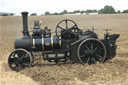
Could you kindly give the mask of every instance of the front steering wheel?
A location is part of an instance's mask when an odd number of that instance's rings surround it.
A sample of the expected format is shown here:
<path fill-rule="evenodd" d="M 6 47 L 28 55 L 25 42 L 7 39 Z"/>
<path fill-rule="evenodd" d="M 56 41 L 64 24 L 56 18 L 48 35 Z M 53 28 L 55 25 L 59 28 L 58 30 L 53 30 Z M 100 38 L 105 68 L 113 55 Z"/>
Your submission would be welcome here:
<path fill-rule="evenodd" d="M 79 29 L 78 28 L 77 24 L 72 20 L 68 19 L 66 19 L 61 21 L 57 24 L 56 29 L 56 35 L 59 36 L 61 35 L 63 38 L 68 39 L 76 37 L 78 34 Z M 59 35 L 59 33 L 60 33 L 60 34 Z"/>

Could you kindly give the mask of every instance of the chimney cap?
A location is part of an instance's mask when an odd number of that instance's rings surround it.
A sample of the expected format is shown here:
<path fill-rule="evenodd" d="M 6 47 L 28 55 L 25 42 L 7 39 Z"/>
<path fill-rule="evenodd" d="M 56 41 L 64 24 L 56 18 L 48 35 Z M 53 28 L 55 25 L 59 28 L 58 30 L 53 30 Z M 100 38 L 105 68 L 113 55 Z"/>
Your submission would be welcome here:
<path fill-rule="evenodd" d="M 21 12 L 21 14 L 28 14 L 28 12 L 24 11 L 25 12 Z"/>

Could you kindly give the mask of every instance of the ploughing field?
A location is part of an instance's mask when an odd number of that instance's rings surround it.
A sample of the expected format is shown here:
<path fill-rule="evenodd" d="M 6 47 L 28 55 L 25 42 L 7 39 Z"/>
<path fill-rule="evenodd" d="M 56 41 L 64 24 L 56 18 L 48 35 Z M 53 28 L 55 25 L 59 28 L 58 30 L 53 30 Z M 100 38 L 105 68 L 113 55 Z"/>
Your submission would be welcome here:
<path fill-rule="evenodd" d="M 93 27 L 98 35 L 99 38 L 103 38 L 104 36 L 105 31 L 102 30 L 107 29 L 111 29 L 110 33 L 119 33 L 120 35 L 119 39 L 117 41 L 117 55 L 113 59 L 108 61 L 104 63 L 99 63 L 91 65 L 86 64 L 84 65 L 78 63 L 74 64 L 69 63 L 71 62 L 64 63 L 66 64 L 61 63 L 57 64 L 53 63 L 45 62 L 41 60 L 41 57 L 38 57 L 36 61 L 35 66 L 25 69 L 19 72 L 12 71 L 9 67 L 8 64 L 8 57 L 10 53 L 14 50 L 14 42 L 17 37 L 22 37 L 22 32 L 23 28 L 22 24 L 22 20 L 21 16 L 0 16 L 0 85 L 128 85 L 128 14 L 101 14 L 99 15 L 73 15 L 53 16 L 29 16 L 28 22 L 29 26 L 29 31 L 31 31 L 34 25 L 34 20 L 41 20 L 42 24 L 41 25 L 43 29 L 46 26 L 51 29 L 55 30 L 55 28 L 58 22 L 64 19 L 70 19 L 76 22 L 79 28 L 85 30 L 91 30 L 92 28 Z"/>

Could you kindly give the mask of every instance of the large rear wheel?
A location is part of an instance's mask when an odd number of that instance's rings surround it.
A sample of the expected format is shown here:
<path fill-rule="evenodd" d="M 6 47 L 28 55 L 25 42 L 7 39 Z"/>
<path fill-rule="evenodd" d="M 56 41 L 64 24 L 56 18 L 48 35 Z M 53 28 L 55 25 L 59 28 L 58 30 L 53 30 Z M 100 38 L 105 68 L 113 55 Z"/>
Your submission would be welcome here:
<path fill-rule="evenodd" d="M 87 63 L 90 64 L 94 64 L 98 61 L 100 62 L 104 62 L 104 61 L 106 57 L 106 48 L 103 43 L 99 40 L 92 38 L 88 38 L 90 39 L 87 39 L 81 42 L 79 46 L 78 47 L 77 54 L 79 61 L 83 64 Z"/>

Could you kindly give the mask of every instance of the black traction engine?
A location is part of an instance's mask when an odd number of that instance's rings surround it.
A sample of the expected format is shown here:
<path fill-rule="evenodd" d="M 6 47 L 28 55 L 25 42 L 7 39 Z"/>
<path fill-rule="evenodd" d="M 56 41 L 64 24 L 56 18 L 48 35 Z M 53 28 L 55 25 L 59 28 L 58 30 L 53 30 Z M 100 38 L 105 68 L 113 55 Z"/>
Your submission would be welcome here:
<path fill-rule="evenodd" d="M 28 30 L 28 13 L 26 12 L 22 12 L 23 24 L 23 37 L 21 38 L 17 38 L 14 45 L 15 49 L 9 56 L 8 61 L 9 65 L 12 70 L 19 71 L 24 68 L 31 66 L 34 61 L 35 55 L 37 53 L 41 53 L 42 57 L 43 55 L 43 60 L 46 60 L 50 62 L 56 62 L 56 63 L 69 61 L 73 63 L 91 64 L 95 64 L 97 62 L 104 62 L 109 59 L 113 58 L 116 54 L 116 50 L 117 46 L 116 45 L 116 41 L 119 36 L 119 34 L 109 34 L 107 31 L 109 30 L 106 30 L 106 32 L 104 35 L 104 39 L 99 39 L 97 35 L 94 31 L 86 30 L 88 31 L 82 31 L 82 30 L 78 28 L 77 24 L 73 21 L 69 19 L 66 19 L 59 22 L 56 27 L 55 33 L 51 33 L 51 30 L 46 27 L 43 29 L 41 29 L 41 25 L 39 21 L 35 21 L 31 36 Z"/>

